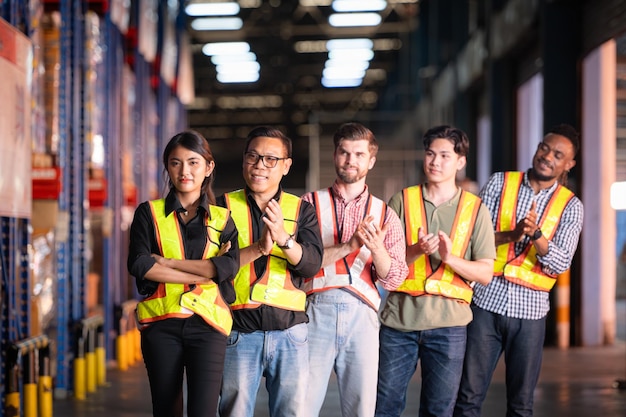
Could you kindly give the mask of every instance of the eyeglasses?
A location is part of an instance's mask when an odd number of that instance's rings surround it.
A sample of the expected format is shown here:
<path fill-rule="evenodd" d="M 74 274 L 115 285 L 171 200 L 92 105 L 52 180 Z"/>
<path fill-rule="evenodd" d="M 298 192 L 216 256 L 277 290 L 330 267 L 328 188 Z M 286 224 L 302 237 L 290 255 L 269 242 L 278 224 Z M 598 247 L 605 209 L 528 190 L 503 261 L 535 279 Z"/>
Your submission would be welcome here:
<path fill-rule="evenodd" d="M 268 168 L 275 168 L 279 160 L 285 160 L 290 158 L 288 157 L 281 158 L 273 156 L 265 155 L 260 155 L 256 153 L 252 152 L 246 152 L 244 155 L 244 160 L 247 164 L 252 165 L 256 165 L 260 159 L 262 161 L 264 166 Z"/>

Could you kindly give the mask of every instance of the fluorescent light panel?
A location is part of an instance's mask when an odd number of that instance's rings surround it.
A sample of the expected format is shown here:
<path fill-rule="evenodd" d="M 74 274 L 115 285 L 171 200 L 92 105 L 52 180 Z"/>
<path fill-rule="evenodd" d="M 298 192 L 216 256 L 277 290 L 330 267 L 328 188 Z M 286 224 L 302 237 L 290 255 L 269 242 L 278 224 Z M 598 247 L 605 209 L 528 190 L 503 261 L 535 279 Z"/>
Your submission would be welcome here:
<path fill-rule="evenodd" d="M 232 73 L 247 72 L 259 72 L 260 68 L 260 64 L 255 61 L 251 62 L 233 62 L 221 64 L 216 66 L 217 73 L 228 72 Z"/>
<path fill-rule="evenodd" d="M 342 49 L 372 49 L 374 44 L 372 40 L 367 38 L 351 38 L 347 39 L 333 39 L 326 42 L 326 47 L 328 51 Z"/>
<path fill-rule="evenodd" d="M 230 16 L 237 15 L 240 10 L 239 4 L 235 2 L 220 2 L 216 3 L 195 3 L 187 5 L 185 9 L 186 14 L 193 17 L 206 16 Z"/>
<path fill-rule="evenodd" d="M 259 72 L 255 72 L 243 73 L 244 72 L 236 73 L 227 73 L 221 72 L 217 74 L 217 80 L 222 83 L 250 83 L 258 81 L 259 77 Z"/>
<path fill-rule="evenodd" d="M 207 43 L 202 47 L 202 51 L 205 55 L 209 56 L 218 55 L 239 55 L 244 54 L 250 51 L 250 45 L 246 42 L 217 42 L 213 43 Z"/>
<path fill-rule="evenodd" d="M 237 54 L 214 55 L 211 57 L 211 61 L 215 66 L 220 65 L 228 63 L 239 62 L 251 62 L 256 61 L 256 55 L 251 52 L 245 52 L 247 53 Z"/>
<path fill-rule="evenodd" d="M 322 77 L 321 82 L 323 86 L 327 88 L 356 87 L 360 86 L 362 82 L 362 78 L 348 79 L 329 79 Z"/>
<path fill-rule="evenodd" d="M 385 9 L 388 3 L 384 0 L 335 0 L 332 4 L 332 8 L 337 12 L 357 12 L 376 11 L 380 11 Z"/>
<path fill-rule="evenodd" d="M 224 18 L 208 17 L 206 18 L 200 18 L 194 19 L 191 23 L 191 27 L 195 30 L 201 31 L 204 30 L 210 31 L 211 30 L 239 30 L 243 25 L 242 19 L 238 18 Z"/>
<path fill-rule="evenodd" d="M 346 49 L 342 50 L 333 50 L 328 53 L 328 59 L 347 61 L 345 60 L 357 60 L 361 61 L 365 60 L 370 61 L 374 56 L 374 52 L 370 49 Z"/>
<path fill-rule="evenodd" d="M 376 26 L 380 23 L 382 19 L 380 15 L 376 13 L 336 13 L 329 16 L 329 24 L 334 27 L 345 27 L 368 26 Z"/>
<path fill-rule="evenodd" d="M 330 59 L 325 62 L 325 68 L 333 68 L 340 67 L 344 68 L 347 67 L 362 70 L 367 70 L 369 67 L 369 61 L 354 61 L 338 60 Z"/>

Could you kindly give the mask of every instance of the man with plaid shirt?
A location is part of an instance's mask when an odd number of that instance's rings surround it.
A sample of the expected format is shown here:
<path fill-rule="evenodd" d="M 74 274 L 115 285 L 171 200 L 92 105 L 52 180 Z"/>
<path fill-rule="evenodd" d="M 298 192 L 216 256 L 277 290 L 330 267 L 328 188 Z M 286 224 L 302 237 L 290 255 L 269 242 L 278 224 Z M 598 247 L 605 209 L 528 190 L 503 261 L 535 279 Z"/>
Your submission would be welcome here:
<path fill-rule="evenodd" d="M 479 416 L 493 372 L 501 354 L 505 352 L 507 402 L 507 416 L 531 416 L 533 412 L 533 394 L 540 372 L 545 331 L 546 316 L 549 310 L 549 292 L 556 281 L 556 276 L 569 268 L 576 249 L 583 222 L 583 207 L 581 201 L 565 187 L 568 172 L 576 164 L 574 159 L 579 147 L 579 135 L 573 127 L 563 124 L 550 129 L 538 146 L 531 169 L 526 172 L 500 172 L 493 174 L 480 195 L 491 214 L 495 229 L 497 252 L 493 280 L 486 286 L 475 284 L 472 304 L 473 320 L 469 325 L 464 368 L 454 416 Z"/>

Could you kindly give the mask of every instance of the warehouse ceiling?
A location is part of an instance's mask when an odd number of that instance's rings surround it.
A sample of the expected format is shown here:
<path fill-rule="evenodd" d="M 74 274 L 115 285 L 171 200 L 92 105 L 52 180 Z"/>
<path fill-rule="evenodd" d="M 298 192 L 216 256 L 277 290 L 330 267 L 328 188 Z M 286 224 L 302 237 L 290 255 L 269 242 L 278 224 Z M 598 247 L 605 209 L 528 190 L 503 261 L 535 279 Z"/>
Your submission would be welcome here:
<path fill-rule="evenodd" d="M 188 125 L 210 139 L 214 153 L 224 156 L 230 150 L 240 162 L 240 155 L 236 139 L 244 138 L 252 127 L 262 124 L 277 126 L 284 130 L 294 141 L 294 155 L 307 151 L 305 140 L 318 125 L 310 120 L 317 120 L 320 114 L 331 114 L 344 121 L 353 120 L 359 112 L 374 110 L 378 106 L 381 93 L 397 66 L 400 51 L 408 46 L 407 35 L 417 28 L 418 0 L 397 0 L 381 1 L 383 9 L 377 12 L 382 18 L 376 26 L 334 27 L 329 24 L 329 16 L 335 12 L 331 0 L 238 0 L 239 10 L 236 16 L 244 23 L 239 30 L 195 30 L 192 16 L 187 17 L 192 46 L 195 89 L 195 99 L 188 107 Z M 322 73 L 329 54 L 326 47 L 330 39 L 371 38 L 374 53 L 360 85 L 355 87 L 327 88 L 322 85 Z M 208 56 L 203 53 L 203 46 L 208 43 L 243 41 L 248 43 L 260 66 L 258 81 L 245 83 L 223 83 L 218 81 L 216 67 Z M 191 1 L 187 4 L 202 3 L 207 1 Z"/>

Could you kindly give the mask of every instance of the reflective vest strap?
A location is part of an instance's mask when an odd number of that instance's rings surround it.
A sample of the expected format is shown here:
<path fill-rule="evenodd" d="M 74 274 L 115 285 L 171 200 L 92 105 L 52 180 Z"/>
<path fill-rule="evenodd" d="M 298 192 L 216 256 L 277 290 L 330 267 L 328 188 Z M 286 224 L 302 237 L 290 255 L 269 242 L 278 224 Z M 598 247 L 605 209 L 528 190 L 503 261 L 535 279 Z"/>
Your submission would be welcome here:
<path fill-rule="evenodd" d="M 233 215 L 233 219 L 238 229 L 238 240 L 240 249 L 250 246 L 253 242 L 252 228 L 252 224 L 250 216 L 235 216 L 234 213 L 244 213 L 248 211 L 248 205 L 246 199 L 245 191 L 242 189 L 225 194 L 226 205 Z"/>
<path fill-rule="evenodd" d="M 471 234 L 470 226 L 473 230 L 473 227 L 480 208 L 481 199 L 478 197 L 466 191 L 462 190 L 459 202 L 458 211 L 453 223 L 451 235 L 450 237 L 452 241 L 452 253 L 457 256 L 462 257 L 466 252 L 469 245 Z"/>
<path fill-rule="evenodd" d="M 403 197 L 405 228 L 405 232 L 407 243 L 407 247 L 415 244 L 419 241 L 418 234 L 418 229 L 421 227 L 424 233 L 428 234 L 428 223 L 426 217 L 426 213 L 421 184 L 403 189 Z M 425 293 L 425 286 L 424 288 L 425 277 L 432 274 L 432 269 L 429 258 L 424 255 L 422 255 L 409 265 L 409 271 L 407 277 L 396 291 L 405 292 L 415 296 L 421 295 Z"/>
<path fill-rule="evenodd" d="M 540 222 L 540 227 L 543 233 L 548 239 L 552 239 L 555 233 L 566 206 L 575 195 L 568 189 L 560 185 L 559 185 L 555 191 L 544 212 L 543 218 Z"/>
<path fill-rule="evenodd" d="M 534 272 L 523 266 L 505 265 L 504 276 L 507 281 L 533 289 L 541 291 L 550 291 L 556 282 L 556 277 L 552 277 L 546 274 Z"/>
<path fill-rule="evenodd" d="M 241 189 L 225 194 L 225 199 L 227 207 L 231 211 L 233 219 L 238 230 L 238 240 L 240 249 L 246 248 L 253 243 L 252 225 L 252 220 L 250 215 L 246 197 L 245 190 Z M 234 287 L 236 295 L 236 299 L 231 305 L 231 309 L 236 310 L 246 308 L 257 308 L 262 304 L 250 300 L 250 288 L 257 279 L 254 267 L 254 262 L 241 266 L 234 280 Z"/>
<path fill-rule="evenodd" d="M 169 216 L 165 217 L 165 199 L 149 201 L 150 206 L 154 223 L 157 241 L 161 250 L 161 256 L 174 259 L 185 259 L 179 223 L 175 212 L 171 212 Z M 163 242 L 163 237 L 171 238 L 176 236 L 178 245 L 174 240 Z"/>
<path fill-rule="evenodd" d="M 283 212 L 284 226 L 285 231 L 290 235 L 294 235 L 297 227 L 297 218 L 298 218 L 302 199 L 294 195 L 283 192 L 280 199 L 279 203 Z M 270 253 L 274 256 L 283 257 L 285 256 L 282 249 L 278 247 L 278 243 L 275 242 Z"/>
<path fill-rule="evenodd" d="M 203 258 L 207 259 L 210 257 L 209 252 L 211 245 L 216 245 L 219 252 L 220 247 L 220 236 L 225 228 L 229 217 L 229 212 L 227 208 L 209 205 L 210 215 L 206 213 L 205 221 L 205 225 L 207 229 L 207 233 L 209 238 L 204 249 Z"/>
<path fill-rule="evenodd" d="M 339 230 L 335 204 L 331 189 L 329 189 L 313 192 L 313 199 L 321 235 L 323 247 L 330 247 L 340 242 Z M 341 259 L 336 262 L 321 268 L 313 278 L 307 278 L 305 281 L 305 290 L 308 292 L 314 292 L 321 289 L 333 287 L 340 287 L 350 284 L 350 279 L 348 265 L 344 259 Z M 327 277 L 324 279 L 318 279 L 318 278 Z"/>
<path fill-rule="evenodd" d="M 499 208 L 495 226 L 496 232 L 510 231 L 515 229 L 517 220 L 516 215 L 516 211 L 518 195 L 523 179 L 523 172 L 505 172 L 503 189 Z M 494 271 L 501 274 L 506 261 L 515 257 L 515 242 L 511 242 L 497 246 L 496 250 L 497 254 L 494 266 Z"/>

